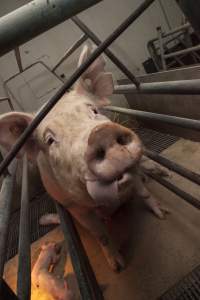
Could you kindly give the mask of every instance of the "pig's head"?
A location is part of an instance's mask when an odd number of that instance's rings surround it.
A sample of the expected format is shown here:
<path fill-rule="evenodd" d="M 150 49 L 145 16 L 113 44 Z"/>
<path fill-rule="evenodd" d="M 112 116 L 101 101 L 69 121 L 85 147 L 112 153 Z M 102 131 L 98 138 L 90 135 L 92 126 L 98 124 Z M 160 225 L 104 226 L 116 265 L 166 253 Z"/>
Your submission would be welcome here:
<path fill-rule="evenodd" d="M 111 73 L 105 73 L 105 61 L 103 57 L 99 57 L 88 69 L 76 84 L 71 92 L 65 94 L 51 111 L 44 119 L 23 147 L 19 155 L 26 151 L 31 158 L 36 158 L 41 172 L 46 179 L 49 175 L 63 190 L 66 190 L 76 197 L 81 190 L 88 194 L 97 202 L 106 201 L 118 197 L 121 190 L 125 189 L 129 186 L 134 172 L 140 160 L 142 153 L 142 145 L 137 135 L 132 131 L 118 124 L 112 122 L 100 112 L 100 108 L 108 103 L 107 97 L 113 93 L 113 82 Z M 0 144 L 9 150 L 20 136 L 20 135 L 34 118 L 33 114 L 14 112 L 0 116 Z M 79 61 L 79 66 L 87 58 L 90 53 L 89 47 L 85 46 L 82 52 Z"/>

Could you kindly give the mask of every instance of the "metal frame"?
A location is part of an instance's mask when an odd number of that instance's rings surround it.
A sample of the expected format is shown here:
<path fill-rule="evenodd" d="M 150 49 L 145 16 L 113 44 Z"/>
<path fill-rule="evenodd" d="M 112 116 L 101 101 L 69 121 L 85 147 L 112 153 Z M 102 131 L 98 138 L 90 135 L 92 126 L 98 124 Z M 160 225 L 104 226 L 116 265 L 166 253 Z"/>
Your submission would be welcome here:
<path fill-rule="evenodd" d="M 170 88 L 175 95 L 180 93 L 185 94 L 190 91 L 192 85 L 196 85 L 196 94 L 200 94 L 197 86 L 197 82 L 193 80 L 187 82 L 187 89 L 185 89 L 183 80 L 181 87 L 175 84 L 170 83 L 158 83 L 155 89 L 155 83 L 144 84 L 140 84 L 132 73 L 130 77 L 129 71 L 107 48 L 156 0 L 146 0 L 107 38 L 103 43 L 87 29 L 85 33 L 64 55 L 51 72 L 54 72 L 61 63 L 86 40 L 86 37 L 92 39 L 98 46 L 88 59 L 79 67 L 69 79 L 41 110 L 24 132 L 11 150 L 0 164 L 0 174 L 6 175 L 3 183 L 1 195 L 2 199 L 0 209 L 0 232 L 4 232 L 0 237 L 0 277 L 1 288 L 0 292 L 10 291 L 2 278 L 5 259 L 5 250 L 10 208 L 16 165 L 15 161 L 11 164 L 12 168 L 7 171 L 7 167 L 13 160 L 26 141 L 43 119 L 59 100 L 64 93 L 71 88 L 71 87 L 97 57 L 104 52 L 112 59 L 114 58 L 113 62 L 121 69 L 134 84 L 134 88 L 138 93 L 148 91 L 156 93 L 170 93 Z M 90 300 L 103 299 L 103 297 L 94 275 L 75 227 L 72 221 L 70 214 L 63 209 L 60 205 L 56 203 L 56 207 L 61 219 L 61 225 L 66 239 L 68 243 L 70 254 L 79 285 L 83 300 Z M 153 113 L 143 112 L 114 107 L 108 107 L 107 110 L 114 111 L 152 120 L 194 129 L 200 131 L 200 121 L 157 114 Z M 27 192 L 28 180 L 27 159 L 24 158 L 22 193 L 22 205 L 21 218 L 19 255 L 20 265 L 24 254 L 24 245 L 26 244 L 29 253 L 29 230 L 23 231 L 24 224 L 28 225 L 27 221 L 28 211 L 28 190 Z M 146 155 L 169 169 L 174 171 L 195 183 L 199 185 L 199 174 L 194 173 L 180 166 L 153 152 L 147 150 Z M 200 201 L 175 186 L 168 181 L 153 175 L 148 174 L 161 184 L 172 191 L 191 204 L 200 209 Z M 19 268 L 18 295 L 23 299 L 28 299 L 30 294 L 30 277 L 29 262 L 30 256 L 28 255 L 28 262 L 24 270 L 25 274 L 29 274 L 27 278 L 27 289 L 23 292 L 25 282 L 21 281 L 20 276 L 22 271 L 20 271 L 21 265 Z M 16 48 L 15 52 L 20 72 L 24 71 L 20 59 L 19 51 Z M 82 26 L 79 19 L 73 17 L 73 21 Z"/>

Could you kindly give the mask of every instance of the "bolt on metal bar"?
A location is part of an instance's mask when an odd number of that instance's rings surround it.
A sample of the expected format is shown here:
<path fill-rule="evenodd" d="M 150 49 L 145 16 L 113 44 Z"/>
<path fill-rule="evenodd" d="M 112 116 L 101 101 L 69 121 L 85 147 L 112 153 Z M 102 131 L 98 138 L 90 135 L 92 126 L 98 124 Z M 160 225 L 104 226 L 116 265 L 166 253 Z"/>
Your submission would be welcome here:
<path fill-rule="evenodd" d="M 117 94 L 159 94 L 180 95 L 200 95 L 200 79 L 193 79 L 191 80 L 185 80 L 169 81 L 163 82 L 141 83 L 140 86 L 140 90 L 136 89 L 136 87 L 132 84 L 120 85 L 116 85 L 114 89 L 114 93 Z"/>
<path fill-rule="evenodd" d="M 9 172 L 10 174 L 4 177 L 2 185 L 0 195 L 0 289 L 1 291 L 1 286 L 4 268 L 4 264 L 6 259 L 6 246 L 8 234 L 8 229 L 10 217 L 11 210 L 11 206 L 14 188 L 15 177 L 16 173 L 17 163 L 15 159 L 10 166 L 9 168 Z"/>
<path fill-rule="evenodd" d="M 118 27 L 118 28 L 94 51 L 91 55 L 74 73 L 63 85 L 41 110 L 30 124 L 25 130 L 11 150 L 7 155 L 3 161 L 0 166 L 0 175 L 13 159 L 24 144 L 28 138 L 48 113 L 55 105 L 63 95 L 79 78 L 97 58 L 100 55 L 133 23 L 155 0 L 146 0 Z"/>
<path fill-rule="evenodd" d="M 31 293 L 31 257 L 30 252 L 31 254 L 30 237 L 30 224 L 29 207 L 28 176 L 28 166 L 27 155 L 25 155 L 23 159 L 23 167 L 22 184 L 21 199 L 20 222 L 19 232 L 18 261 L 17 287 L 17 295 L 20 300 L 26 300 L 30 299 Z"/>
<path fill-rule="evenodd" d="M 166 57 L 164 53 L 163 43 L 162 36 L 162 32 L 161 27 L 159 27 L 157 28 L 158 36 L 159 43 L 160 49 L 160 53 L 161 57 L 162 65 L 163 70 L 167 70 L 167 68 L 165 58 Z"/>
<path fill-rule="evenodd" d="M 3 55 L 12 50 L 18 46 L 27 42 L 38 35 L 57 25 L 84 10 L 97 3 L 102 0 L 50 0 L 52 1 L 44 0 L 34 0 L 29 3 L 6 15 L 0 18 L 0 55 Z"/>
<path fill-rule="evenodd" d="M 179 126 L 179 127 L 196 130 L 199 131 L 200 129 L 200 121 L 198 120 L 191 119 L 173 116 L 161 114 L 154 113 L 143 111 L 135 110 L 124 108 L 113 106 L 108 106 L 104 108 L 104 110 L 109 111 L 116 112 L 124 114 L 133 116 L 139 119 L 147 120 L 148 121 L 157 121 L 171 125 Z"/>
<path fill-rule="evenodd" d="M 79 236 L 71 217 L 68 211 L 67 211 L 59 204 L 55 202 L 56 208 L 60 218 L 61 224 L 62 229 L 67 243 L 72 263 L 77 279 L 79 286 L 80 292 L 83 300 L 103 300 L 102 292 L 96 280 L 96 278 L 93 272 Z"/>
<path fill-rule="evenodd" d="M 179 51 L 173 52 L 169 54 L 165 54 L 164 57 L 167 58 L 168 58 L 184 54 L 190 53 L 194 51 L 199 51 L 200 49 L 200 45 L 196 45 L 198 46 L 195 46 L 185 49 Z"/>
<path fill-rule="evenodd" d="M 111 50 L 107 49 L 104 52 L 115 65 L 131 80 L 138 89 L 140 85 L 140 83 L 128 68 L 119 60 Z M 72 20 L 85 34 L 98 46 L 102 43 L 100 39 L 91 31 L 89 27 L 88 27 L 76 16 L 71 18 L 73 19 Z"/>
<path fill-rule="evenodd" d="M 186 178 L 192 182 L 197 184 L 200 185 L 200 174 L 194 173 L 196 172 L 191 171 L 184 167 L 180 165 L 175 162 L 168 159 L 162 156 L 155 152 L 149 151 L 151 150 L 146 149 L 145 151 L 145 155 L 152 160 L 173 171 Z"/>
<path fill-rule="evenodd" d="M 81 36 L 80 39 L 77 40 L 65 53 L 60 59 L 54 67 L 53 66 L 52 72 L 55 72 L 58 67 L 73 53 L 88 39 L 87 34 L 86 36 L 85 34 Z"/>
<path fill-rule="evenodd" d="M 200 209 L 200 200 L 197 199 L 191 195 L 182 190 L 181 189 L 170 182 L 159 176 L 155 174 L 150 174 L 147 172 L 146 174 L 153 179 L 168 189 L 173 192 L 180 197 L 190 204 L 197 208 L 198 209 Z"/>
<path fill-rule="evenodd" d="M 0 294 L 0 299 L 5 300 L 19 300 L 15 294 L 10 288 L 4 280 L 2 279 Z"/>

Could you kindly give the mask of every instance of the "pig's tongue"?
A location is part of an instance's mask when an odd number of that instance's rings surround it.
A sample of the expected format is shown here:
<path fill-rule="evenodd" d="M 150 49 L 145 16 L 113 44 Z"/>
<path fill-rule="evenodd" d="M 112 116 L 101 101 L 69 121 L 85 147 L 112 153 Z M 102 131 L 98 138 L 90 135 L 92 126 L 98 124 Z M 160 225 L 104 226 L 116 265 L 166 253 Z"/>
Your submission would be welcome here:
<path fill-rule="evenodd" d="M 89 180 L 86 183 L 87 188 L 88 192 L 95 202 L 97 206 L 108 206 L 112 205 L 116 206 L 119 204 L 118 189 L 118 185 L 117 180 L 112 182 L 113 183 L 106 183 L 96 180 L 93 181 Z"/>

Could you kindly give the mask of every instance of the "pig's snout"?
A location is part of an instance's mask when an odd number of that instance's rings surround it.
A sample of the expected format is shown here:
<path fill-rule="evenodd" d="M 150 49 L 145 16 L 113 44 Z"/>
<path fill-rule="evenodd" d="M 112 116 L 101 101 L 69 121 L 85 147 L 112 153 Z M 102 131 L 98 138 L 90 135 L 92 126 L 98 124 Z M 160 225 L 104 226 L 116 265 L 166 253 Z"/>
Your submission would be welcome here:
<path fill-rule="evenodd" d="M 140 159 L 142 155 L 142 145 L 140 140 L 134 132 L 127 128 L 115 123 L 109 122 L 96 126 L 92 131 L 89 137 L 88 141 L 88 145 L 85 157 L 87 162 L 88 168 L 99 180 L 108 181 L 112 181 L 116 179 L 120 181 L 125 173 L 130 172 L 130 170 L 136 166 Z"/>

